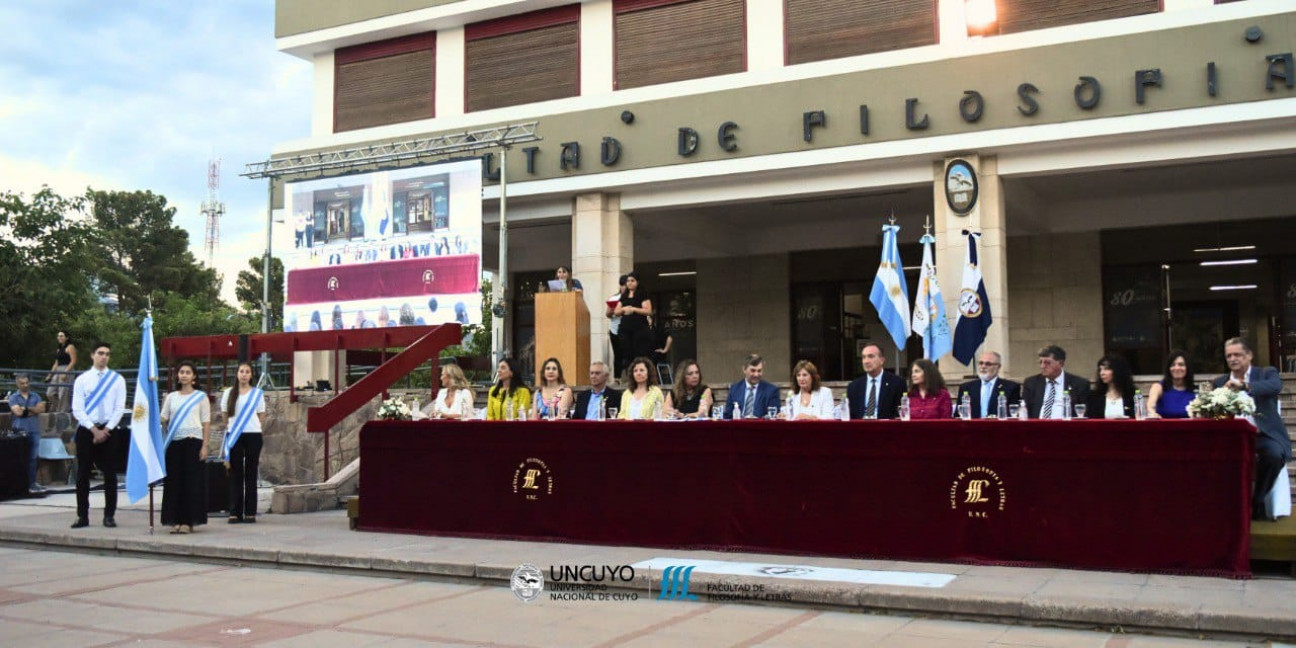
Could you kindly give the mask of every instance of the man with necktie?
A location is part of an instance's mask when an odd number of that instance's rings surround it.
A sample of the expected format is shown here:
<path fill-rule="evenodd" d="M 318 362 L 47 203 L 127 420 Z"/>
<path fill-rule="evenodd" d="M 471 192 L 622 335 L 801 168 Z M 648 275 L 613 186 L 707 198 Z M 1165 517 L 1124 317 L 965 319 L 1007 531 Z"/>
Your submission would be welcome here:
<path fill-rule="evenodd" d="M 766 416 L 769 408 L 780 408 L 779 390 L 776 386 L 763 380 L 763 357 L 753 354 L 748 356 L 744 363 L 744 379 L 737 381 L 730 386 L 722 416 L 727 419 L 742 418 L 761 418 Z M 734 408 L 740 408 L 740 415 L 735 417 Z"/>
<path fill-rule="evenodd" d="M 1038 354 L 1041 373 L 1026 379 L 1022 385 L 1022 395 L 1027 405 L 1028 417 L 1032 419 L 1062 419 L 1067 417 L 1063 407 L 1064 394 L 1069 390 L 1071 407 L 1070 415 L 1074 416 L 1074 405 L 1086 403 L 1090 393 L 1090 384 L 1088 379 L 1065 373 L 1066 351 L 1056 345 L 1048 345 L 1041 349 Z"/>
<path fill-rule="evenodd" d="M 861 350 L 861 361 L 865 374 L 851 383 L 847 389 L 847 397 L 850 402 L 850 419 L 895 419 L 899 417 L 899 406 L 906 389 L 904 380 L 895 374 L 884 371 L 884 357 L 879 346 L 870 343 Z"/>
<path fill-rule="evenodd" d="M 963 383 L 959 388 L 958 403 L 966 393 L 970 400 L 972 418 L 976 419 L 997 416 L 999 394 L 1003 394 L 1008 404 L 1012 405 L 1019 403 L 1021 392 L 1019 383 L 999 377 L 1002 363 L 1001 355 L 993 351 L 985 351 L 977 363 L 978 374 L 976 379 Z"/>
<path fill-rule="evenodd" d="M 77 517 L 71 528 L 88 527 L 90 474 L 93 465 L 97 465 L 104 477 L 104 512 L 103 523 L 105 527 L 117 527 L 114 518 L 117 500 L 117 468 L 112 440 L 112 431 L 120 422 L 126 402 L 126 383 L 121 376 L 107 367 L 112 351 L 108 343 L 100 342 L 94 346 L 92 357 L 93 366 L 77 378 L 73 386 L 73 415 L 78 425 L 74 438 L 77 461 L 77 480 L 76 485 Z"/>
<path fill-rule="evenodd" d="M 1290 438 L 1279 413 L 1278 400 L 1282 390 L 1282 382 L 1276 367 L 1256 367 L 1252 365 L 1253 351 L 1245 339 L 1239 337 L 1227 340 L 1224 348 L 1229 374 L 1215 379 L 1214 386 L 1248 393 L 1255 402 L 1254 423 L 1257 427 L 1255 477 L 1252 501 L 1252 519 L 1266 520 L 1264 500 L 1284 466 L 1292 457 Z"/>

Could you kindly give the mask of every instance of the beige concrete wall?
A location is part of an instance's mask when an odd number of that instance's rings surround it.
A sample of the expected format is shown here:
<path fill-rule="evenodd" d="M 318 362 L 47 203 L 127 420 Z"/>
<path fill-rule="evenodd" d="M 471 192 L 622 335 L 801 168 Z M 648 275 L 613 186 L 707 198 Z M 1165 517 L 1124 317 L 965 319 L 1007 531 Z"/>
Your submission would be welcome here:
<path fill-rule="evenodd" d="M 789 361 L 791 336 L 788 255 L 783 254 L 697 260 L 697 332 L 698 360 L 708 383 L 732 382 L 740 378 L 742 361 L 748 353 L 758 353 L 765 357 L 765 376 L 773 382 L 787 382 L 791 367 Z"/>
<path fill-rule="evenodd" d="M 1037 373 L 1037 354 L 1040 347 L 1052 343 L 1061 346 L 1068 354 L 1067 371 L 1088 378 L 1092 377 L 1094 365 L 1103 354 L 1103 319 L 1101 281 L 1101 250 L 1099 233 L 1047 234 L 1008 238 L 1008 269 L 1009 351 L 1015 360 L 1010 376 L 1016 380 Z"/>

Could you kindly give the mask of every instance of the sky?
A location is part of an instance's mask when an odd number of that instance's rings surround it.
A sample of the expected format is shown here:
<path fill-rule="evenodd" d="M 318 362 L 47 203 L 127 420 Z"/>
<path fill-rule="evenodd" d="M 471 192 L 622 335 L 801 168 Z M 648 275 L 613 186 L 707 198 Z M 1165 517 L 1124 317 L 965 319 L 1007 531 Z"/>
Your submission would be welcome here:
<path fill-rule="evenodd" d="M 213 265 L 224 275 L 222 296 L 232 304 L 237 271 L 247 269 L 248 258 L 264 254 L 267 182 L 240 177 L 246 164 L 267 159 L 274 143 L 309 136 L 311 64 L 274 49 L 274 0 L 222 0 L 215 2 L 160 0 L 5 0 L 0 9 L 0 167 L 0 190 L 30 194 L 47 185 L 63 195 L 79 195 L 88 187 L 103 190 L 149 190 L 166 197 L 177 210 L 175 224 L 188 232 L 194 257 L 205 261 L 205 221 L 199 207 L 207 194 L 208 159 L 221 158 L 220 198 L 226 206 Z M 275 243 L 291 238 L 277 225 Z"/>

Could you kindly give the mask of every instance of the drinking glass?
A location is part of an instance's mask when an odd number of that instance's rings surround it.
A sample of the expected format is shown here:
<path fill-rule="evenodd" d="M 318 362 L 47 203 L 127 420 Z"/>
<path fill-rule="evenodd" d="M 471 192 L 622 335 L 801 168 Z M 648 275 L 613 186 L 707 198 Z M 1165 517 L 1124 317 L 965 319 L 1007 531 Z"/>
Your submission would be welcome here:
<path fill-rule="evenodd" d="M 767 412 L 766 417 L 767 420 L 773 420 L 777 418 L 778 412 L 778 408 L 772 406 L 767 408 Z"/>
<path fill-rule="evenodd" d="M 1076 404 L 1074 407 L 1076 414 L 1077 418 L 1084 419 L 1087 407 L 1085 404 Z"/>
<path fill-rule="evenodd" d="M 615 407 L 608 407 L 608 419 L 617 419 L 619 410 Z"/>
<path fill-rule="evenodd" d="M 711 420 L 720 420 L 723 416 L 723 406 L 719 405 L 711 407 Z"/>
<path fill-rule="evenodd" d="M 1015 404 L 1011 404 L 1009 407 L 1009 418 L 1015 420 L 1019 418 L 1019 405 Z"/>

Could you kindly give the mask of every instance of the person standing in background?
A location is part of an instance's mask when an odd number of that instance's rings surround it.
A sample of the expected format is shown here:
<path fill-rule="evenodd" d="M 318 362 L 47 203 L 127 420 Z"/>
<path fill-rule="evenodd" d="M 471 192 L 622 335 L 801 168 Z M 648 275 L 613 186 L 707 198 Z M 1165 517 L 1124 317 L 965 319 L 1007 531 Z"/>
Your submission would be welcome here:
<path fill-rule="evenodd" d="M 104 509 L 103 526 L 112 528 L 117 526 L 114 518 L 117 502 L 117 470 L 112 433 L 122 418 L 126 402 L 126 380 L 107 367 L 111 354 L 111 345 L 101 341 L 92 348 L 92 368 L 81 374 L 73 384 L 72 411 L 78 426 L 75 436 L 77 466 L 76 499 L 77 517 L 72 525 L 74 529 L 88 527 L 90 479 L 92 468 L 97 465 L 103 475 Z"/>
<path fill-rule="evenodd" d="M 14 379 L 18 390 L 7 397 L 11 414 L 11 428 L 26 433 L 29 444 L 28 479 L 29 485 L 28 494 L 39 495 L 45 490 L 37 483 L 37 473 L 41 432 L 38 415 L 46 411 L 46 404 L 39 395 L 30 390 L 30 378 L 25 374 L 17 374 Z"/>
<path fill-rule="evenodd" d="M 628 275 L 620 275 L 619 280 L 619 290 L 607 299 L 606 316 L 609 320 L 609 337 L 613 353 L 613 379 L 617 380 L 621 377 L 628 359 L 623 356 L 620 342 L 619 329 L 622 317 L 614 312 L 620 301 L 622 291 L 624 291 Z"/>
<path fill-rule="evenodd" d="M 66 413 L 71 411 L 71 404 L 70 391 L 68 385 L 72 380 L 72 373 L 77 363 L 77 349 L 68 335 L 65 331 L 60 330 L 57 334 L 58 346 L 55 352 L 55 361 L 45 381 L 49 386 L 47 390 L 47 396 L 49 411 L 53 412 Z"/>

